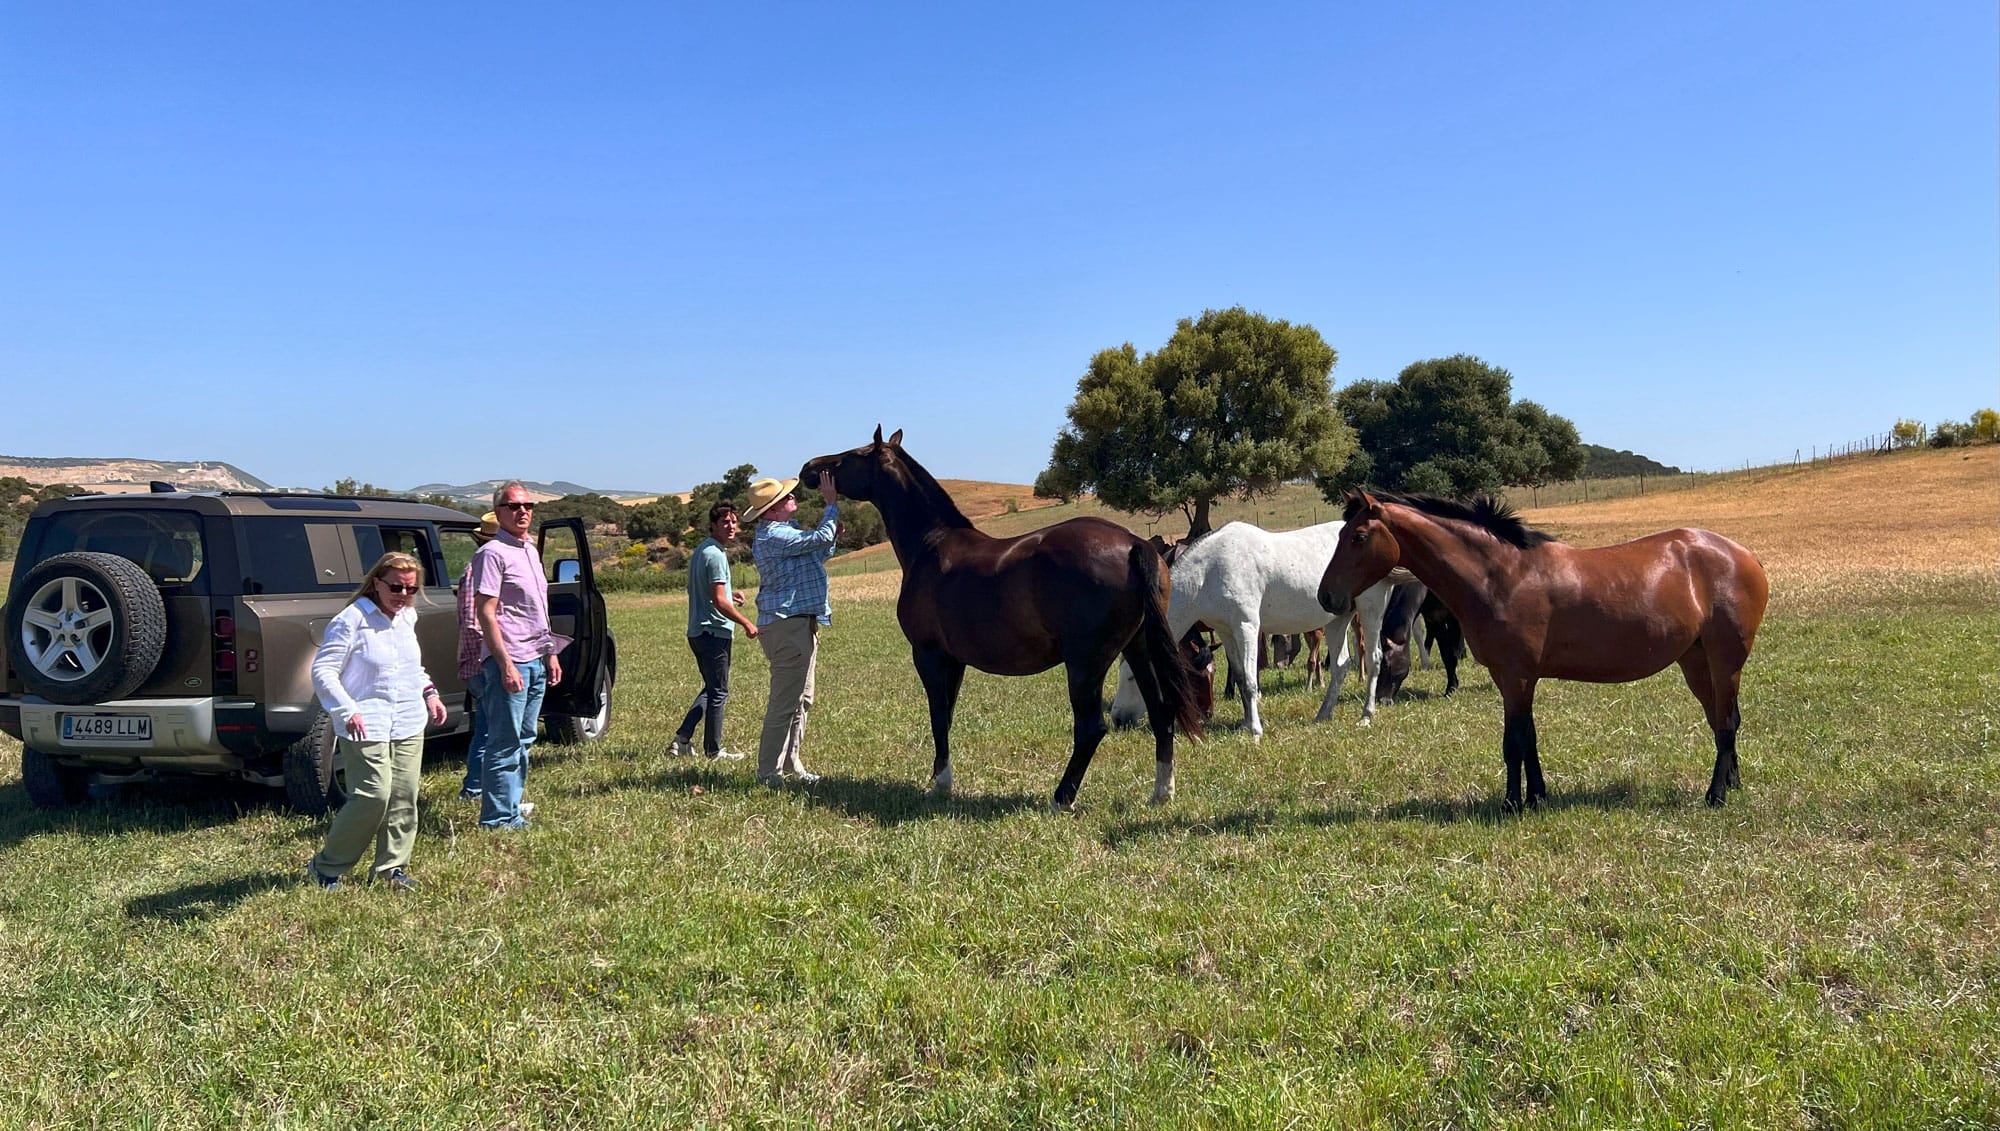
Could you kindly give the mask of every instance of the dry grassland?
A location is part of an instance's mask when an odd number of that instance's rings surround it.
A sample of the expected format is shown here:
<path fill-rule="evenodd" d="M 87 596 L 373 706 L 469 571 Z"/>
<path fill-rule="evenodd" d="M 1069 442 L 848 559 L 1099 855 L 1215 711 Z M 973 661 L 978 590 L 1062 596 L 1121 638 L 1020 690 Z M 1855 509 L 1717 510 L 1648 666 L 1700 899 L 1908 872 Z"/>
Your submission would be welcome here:
<path fill-rule="evenodd" d="M 1859 598 L 1917 596 L 1942 584 L 1984 586 L 1989 597 L 2000 596 L 2000 444 L 1965 449 L 1923 450 L 1846 460 L 1832 465 L 1770 468 L 1698 488 L 1615 500 L 1523 510 L 1529 523 L 1582 547 L 1606 545 L 1677 526 L 1700 526 L 1728 536 L 1754 551 L 1773 577 L 1773 604 L 1804 607 Z"/>

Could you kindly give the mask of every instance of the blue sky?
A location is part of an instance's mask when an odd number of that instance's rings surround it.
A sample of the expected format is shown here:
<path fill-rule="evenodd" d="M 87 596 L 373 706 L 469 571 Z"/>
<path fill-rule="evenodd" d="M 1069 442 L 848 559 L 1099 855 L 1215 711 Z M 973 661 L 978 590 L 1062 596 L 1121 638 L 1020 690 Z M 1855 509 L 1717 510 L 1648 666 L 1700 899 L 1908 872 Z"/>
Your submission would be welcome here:
<path fill-rule="evenodd" d="M 1575 421 L 1584 439 L 1696 469 L 1735 466 L 1887 430 L 1898 418 L 1959 419 L 2000 400 L 2000 23 L 1993 3 L 1511 4 L 40 4 L 0 2 L 0 454 L 225 459 L 273 483 L 316 487 L 348 475 L 391 487 L 516 475 L 615 489 L 681 489 L 745 461 L 776 473 L 889 427 L 939 476 L 1029 482 L 1040 470 L 1090 355 L 1109 346 L 1161 347 L 1181 319 L 1235 304 L 1317 328 L 1338 352 L 1335 386 L 1463 351 L 1512 371 L 1515 392 Z"/>

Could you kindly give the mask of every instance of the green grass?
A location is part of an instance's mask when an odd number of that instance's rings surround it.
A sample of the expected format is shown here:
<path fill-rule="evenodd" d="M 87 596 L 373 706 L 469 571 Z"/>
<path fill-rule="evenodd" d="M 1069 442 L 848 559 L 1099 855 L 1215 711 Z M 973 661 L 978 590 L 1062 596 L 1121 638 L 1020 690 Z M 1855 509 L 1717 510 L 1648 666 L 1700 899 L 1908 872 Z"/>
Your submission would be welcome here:
<path fill-rule="evenodd" d="M 1183 752 L 1177 801 L 1149 809 L 1150 740 L 1121 732 L 1101 749 L 1074 819 L 1047 814 L 1069 729 L 1058 677 L 969 677 L 956 728 L 958 799 L 923 794 L 930 754 L 922 699 L 888 600 L 845 600 L 825 638 L 807 762 L 828 777 L 813 793 L 761 791 L 741 764 L 719 769 L 660 753 L 697 683 L 674 601 L 615 599 L 624 667 L 613 732 L 597 748 L 542 750 L 529 783 L 539 826 L 524 836 L 481 834 L 455 793 L 457 762 L 435 758 L 426 776 L 418 896 L 305 890 L 293 878 L 325 829 L 240 789 L 145 787 L 56 816 L 31 809 L 18 782 L 18 746 L 0 744 L 0 1124 L 16 1126 L 913 1126 L 1988 1127 L 2000 1122 L 1999 679 L 1991 593 L 1964 587 L 1922 600 L 1771 619 L 1747 675 L 1742 790 L 1719 812 L 1700 804 L 1713 751 L 1693 700 L 1671 673 L 1628 686 L 1544 685 L 1538 714 L 1552 803 L 1523 818 L 1501 817 L 1498 695 L 1477 667 L 1451 701 L 1436 670 L 1413 675 L 1414 696 L 1357 729 L 1351 683 L 1334 725 L 1311 725 L 1316 700 L 1289 671 L 1269 675 L 1263 743 L 1226 729 Z M 766 671 L 755 644 L 738 643 L 729 740 L 753 746 Z"/>

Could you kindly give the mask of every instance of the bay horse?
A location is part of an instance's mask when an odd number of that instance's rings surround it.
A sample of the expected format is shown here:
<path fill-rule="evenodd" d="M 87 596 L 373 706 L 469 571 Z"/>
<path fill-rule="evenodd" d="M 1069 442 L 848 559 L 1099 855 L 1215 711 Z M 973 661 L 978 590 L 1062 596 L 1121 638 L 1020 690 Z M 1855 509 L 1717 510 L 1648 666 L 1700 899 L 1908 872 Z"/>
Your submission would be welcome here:
<path fill-rule="evenodd" d="M 1330 721 L 1347 674 L 1349 610 L 1336 618 L 1322 608 L 1316 594 L 1325 563 L 1332 552 L 1343 523 L 1337 521 L 1273 533 L 1247 522 L 1230 522 L 1198 538 L 1181 542 L 1171 564 L 1168 628 L 1177 637 L 1198 622 L 1216 630 L 1243 705 L 1243 726 L 1254 739 L 1262 736 L 1259 642 L 1267 635 L 1328 629 L 1326 644 L 1331 652 L 1337 628 L 1340 650 L 1328 663 L 1330 676 L 1315 721 Z M 1387 580 L 1364 591 L 1357 605 L 1366 644 L 1358 653 L 1363 704 L 1358 724 L 1370 726 L 1373 716 L 1381 621 L 1392 584 Z M 1135 724 L 1142 704 L 1124 670 L 1111 708 L 1114 725 Z"/>
<path fill-rule="evenodd" d="M 1464 502 L 1419 495 L 1350 492 L 1345 500 L 1345 526 L 1320 584 L 1319 601 L 1333 615 L 1351 608 L 1356 595 L 1400 564 L 1437 594 L 1458 618 L 1474 656 L 1489 669 L 1502 696 L 1507 810 L 1520 810 L 1524 772 L 1529 806 L 1546 797 L 1532 712 L 1536 683 L 1543 677 L 1605 683 L 1641 680 L 1677 661 L 1714 734 L 1716 757 L 1706 801 L 1721 807 L 1731 786 L 1740 786 L 1736 749 L 1741 675 L 1768 602 L 1769 582 L 1754 554 L 1720 534 L 1687 528 L 1665 531 L 1613 546 L 1581 550 L 1526 526 L 1511 508 L 1487 496 Z"/>
<path fill-rule="evenodd" d="M 903 573 L 896 612 L 928 701 L 935 756 L 930 789 L 941 797 L 953 790 L 949 732 L 966 667 L 1001 675 L 1033 675 L 1064 664 L 1074 725 L 1072 754 L 1053 795 L 1052 810 L 1069 812 L 1096 749 L 1105 735 L 1102 694 L 1106 673 L 1121 654 L 1137 675 L 1155 739 L 1156 777 L 1151 803 L 1162 804 L 1174 796 L 1173 743 L 1176 723 L 1193 739 L 1202 736 L 1201 720 L 1178 635 L 1167 630 L 1168 578 L 1161 555 L 1145 541 L 1114 522 L 1083 516 L 1008 539 L 978 532 L 935 478 L 903 450 L 901 429 L 885 441 L 878 425 L 871 444 L 809 460 L 801 469 L 801 482 L 814 482 L 822 471 L 830 471 L 838 494 L 876 505 Z"/>

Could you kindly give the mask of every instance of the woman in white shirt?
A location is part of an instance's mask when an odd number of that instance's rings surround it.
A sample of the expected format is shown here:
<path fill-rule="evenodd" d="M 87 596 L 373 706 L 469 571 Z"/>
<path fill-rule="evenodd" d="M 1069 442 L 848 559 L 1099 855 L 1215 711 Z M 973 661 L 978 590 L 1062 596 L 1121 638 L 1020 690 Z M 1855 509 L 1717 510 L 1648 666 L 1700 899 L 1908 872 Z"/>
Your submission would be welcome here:
<path fill-rule="evenodd" d="M 341 876 L 358 863 L 372 839 L 376 845 L 371 877 L 386 881 L 395 890 L 414 890 L 416 883 L 406 872 L 417 827 L 417 800 L 425 724 L 442 725 L 446 714 L 437 690 L 423 668 L 412 603 L 423 582 L 421 564 L 411 555 L 391 551 L 378 561 L 349 603 L 329 624 L 311 667 L 312 682 L 320 704 L 333 719 L 346 780 L 347 801 L 335 817 L 322 850 L 306 863 L 305 878 L 325 889 L 337 889 Z"/>

